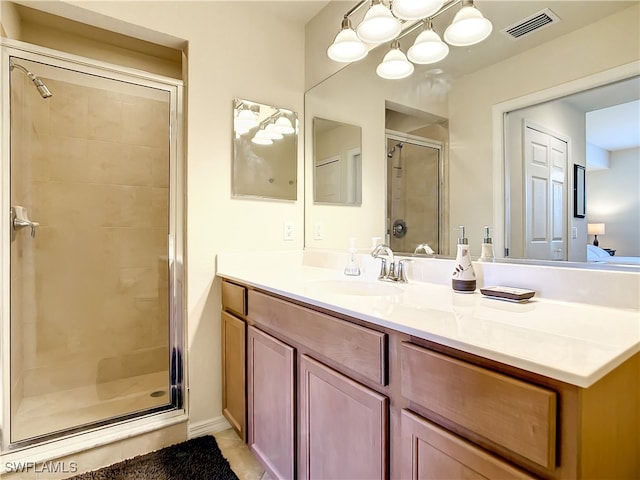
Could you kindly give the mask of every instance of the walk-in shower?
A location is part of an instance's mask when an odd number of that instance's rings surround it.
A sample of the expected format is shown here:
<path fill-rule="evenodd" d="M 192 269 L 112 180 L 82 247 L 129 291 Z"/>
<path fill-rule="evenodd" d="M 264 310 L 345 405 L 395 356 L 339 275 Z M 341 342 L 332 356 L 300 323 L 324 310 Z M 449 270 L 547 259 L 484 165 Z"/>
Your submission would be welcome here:
<path fill-rule="evenodd" d="M 428 243 L 436 252 L 440 252 L 440 187 L 442 160 L 442 147 L 439 143 L 423 138 L 408 135 L 404 137 L 387 134 L 387 232 L 389 244 L 393 251 L 412 253 L 418 245 Z"/>
<path fill-rule="evenodd" d="M 2 110 L 2 222 L 2 282 L 2 450 L 17 449 L 126 420 L 183 409 L 181 264 L 182 260 L 182 196 L 177 138 L 181 82 L 138 72 L 3 47 Z"/>

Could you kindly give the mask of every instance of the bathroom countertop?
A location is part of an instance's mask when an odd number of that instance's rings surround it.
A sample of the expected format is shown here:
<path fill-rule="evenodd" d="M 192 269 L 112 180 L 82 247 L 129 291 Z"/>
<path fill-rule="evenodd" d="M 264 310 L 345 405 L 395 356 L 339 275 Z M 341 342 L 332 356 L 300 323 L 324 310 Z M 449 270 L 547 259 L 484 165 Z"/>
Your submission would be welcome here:
<path fill-rule="evenodd" d="M 640 350 L 640 314 L 638 310 L 605 307 L 543 299 L 535 297 L 526 303 L 513 303 L 487 298 L 478 291 L 471 294 L 454 293 L 448 285 L 411 281 L 406 284 L 397 284 L 364 277 L 348 277 L 336 269 L 298 265 L 276 268 L 272 266 L 247 265 L 219 260 L 217 275 L 259 289 L 330 310 L 411 335 L 581 387 L 589 387 Z"/>

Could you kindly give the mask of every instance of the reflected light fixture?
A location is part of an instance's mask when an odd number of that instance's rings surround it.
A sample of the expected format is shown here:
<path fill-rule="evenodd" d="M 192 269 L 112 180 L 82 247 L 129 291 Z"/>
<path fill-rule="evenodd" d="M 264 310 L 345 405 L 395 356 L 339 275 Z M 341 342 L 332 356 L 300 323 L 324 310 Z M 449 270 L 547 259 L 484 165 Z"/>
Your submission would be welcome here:
<path fill-rule="evenodd" d="M 365 57 L 368 52 L 368 47 L 360 39 L 352 28 L 350 19 L 346 16 L 342 21 L 341 29 L 328 49 L 327 54 L 329 58 L 335 61 L 344 63 L 357 61 Z"/>
<path fill-rule="evenodd" d="M 284 134 L 289 134 L 294 133 L 295 130 L 289 118 L 285 116 L 280 116 L 276 121 L 273 128 L 277 132 Z"/>
<path fill-rule="evenodd" d="M 392 13 L 397 17 L 403 20 L 410 21 L 423 19 L 428 17 L 437 12 L 444 5 L 444 0 L 394 0 L 392 3 Z"/>
<path fill-rule="evenodd" d="M 260 129 L 260 131 L 259 129 L 251 140 L 251 142 L 256 144 L 263 145 L 269 145 L 273 144 L 273 139 L 269 138 L 265 131 L 266 130 Z"/>
<path fill-rule="evenodd" d="M 488 37 L 492 31 L 493 27 L 491 22 L 487 19 L 483 17 L 482 13 L 474 6 L 473 0 L 462 0 L 462 8 L 456 14 L 451 24 L 445 31 L 444 38 L 447 43 L 453 46 L 466 46 L 473 45 L 482 41 Z"/>
<path fill-rule="evenodd" d="M 407 52 L 408 59 L 412 62 L 418 64 L 429 64 L 437 62 L 445 58 L 449 52 L 449 48 L 447 44 L 443 42 L 439 35 L 433 29 L 431 19 L 425 21 L 425 28 L 416 38 L 413 44 Z"/>
<path fill-rule="evenodd" d="M 268 137 L 269 138 L 273 140 L 280 140 L 284 138 L 282 133 L 278 132 L 275 128 L 275 124 L 271 123 L 269 123 L 264 129 L 265 133 Z"/>
<path fill-rule="evenodd" d="M 356 29 L 357 35 L 363 42 L 370 43 L 381 43 L 389 41 L 397 37 L 401 32 L 401 23 L 391 12 L 389 8 L 383 4 L 382 0 L 372 0 L 372 4 L 366 13 L 363 20 Z"/>
<path fill-rule="evenodd" d="M 257 114 L 249 109 L 245 108 L 240 110 L 234 120 L 234 127 L 236 131 L 240 131 L 245 132 L 253 128 L 257 127 L 259 123 Z"/>
<path fill-rule="evenodd" d="M 414 70 L 414 65 L 408 61 L 406 56 L 400 49 L 400 45 L 398 40 L 394 40 L 388 53 L 384 56 L 383 61 L 377 66 L 376 73 L 381 77 L 387 79 L 401 79 L 410 76 Z"/>

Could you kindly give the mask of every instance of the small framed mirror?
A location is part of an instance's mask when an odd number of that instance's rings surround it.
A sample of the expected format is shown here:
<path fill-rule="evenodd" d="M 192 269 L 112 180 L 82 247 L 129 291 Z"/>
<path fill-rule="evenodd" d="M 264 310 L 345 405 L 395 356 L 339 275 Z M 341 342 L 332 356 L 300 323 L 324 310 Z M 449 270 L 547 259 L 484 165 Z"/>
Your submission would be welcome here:
<path fill-rule="evenodd" d="M 585 167 L 574 163 L 574 218 L 584 218 L 586 214 L 586 200 L 585 177 Z"/>
<path fill-rule="evenodd" d="M 313 169 L 314 203 L 338 204 L 347 205 L 361 205 L 362 199 L 362 170 L 361 147 L 361 127 L 316 117 L 313 117 Z"/>
<path fill-rule="evenodd" d="M 232 193 L 234 197 L 253 197 L 286 200 L 297 200 L 297 153 L 298 119 L 297 113 L 286 109 L 237 98 L 233 106 L 233 148 Z"/>

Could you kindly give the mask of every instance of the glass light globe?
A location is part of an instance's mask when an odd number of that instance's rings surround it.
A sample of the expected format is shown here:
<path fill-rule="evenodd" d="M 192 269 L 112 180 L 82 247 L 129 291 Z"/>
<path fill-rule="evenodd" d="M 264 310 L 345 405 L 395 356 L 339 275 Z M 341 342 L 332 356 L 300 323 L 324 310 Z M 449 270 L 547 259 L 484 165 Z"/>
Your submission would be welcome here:
<path fill-rule="evenodd" d="M 408 61 L 406 56 L 400 49 L 396 42 L 393 43 L 398 46 L 392 46 L 391 50 L 386 54 L 381 63 L 377 66 L 376 73 L 381 77 L 387 79 L 400 79 L 405 78 L 412 74 L 414 70 L 414 65 Z"/>
<path fill-rule="evenodd" d="M 445 58 L 449 52 L 449 48 L 447 44 L 443 42 L 437 33 L 430 28 L 423 31 L 419 34 L 414 43 L 409 49 L 407 53 L 408 59 L 412 62 L 418 64 L 428 64 L 437 62 Z"/>
<path fill-rule="evenodd" d="M 358 37 L 355 31 L 351 28 L 348 23 L 345 29 L 345 25 L 343 21 L 343 28 L 335 37 L 334 41 L 327 50 L 327 54 L 329 58 L 335 61 L 345 63 L 358 61 L 366 56 L 368 52 L 368 48 Z"/>
<path fill-rule="evenodd" d="M 427 18 L 438 11 L 444 5 L 444 0 L 394 0 L 392 4 L 392 11 L 395 16 L 404 20 L 411 21 Z"/>
<path fill-rule="evenodd" d="M 493 28 L 492 24 L 488 19 L 484 18 L 481 12 L 473 6 L 463 6 L 460 11 L 456 14 L 452 23 L 445 31 L 444 36 L 444 40 L 449 44 L 455 46 L 469 46 L 480 42 L 489 36 Z"/>
<path fill-rule="evenodd" d="M 372 43 L 380 43 L 392 40 L 400 34 L 401 30 L 401 25 L 397 18 L 395 18 L 387 7 L 380 3 L 371 6 L 362 21 L 356 29 L 357 35 L 363 42 Z"/>
<path fill-rule="evenodd" d="M 249 130 L 258 126 L 258 119 L 256 114 L 250 110 L 246 109 L 240 111 L 234 121 L 234 129 L 241 131 Z"/>

